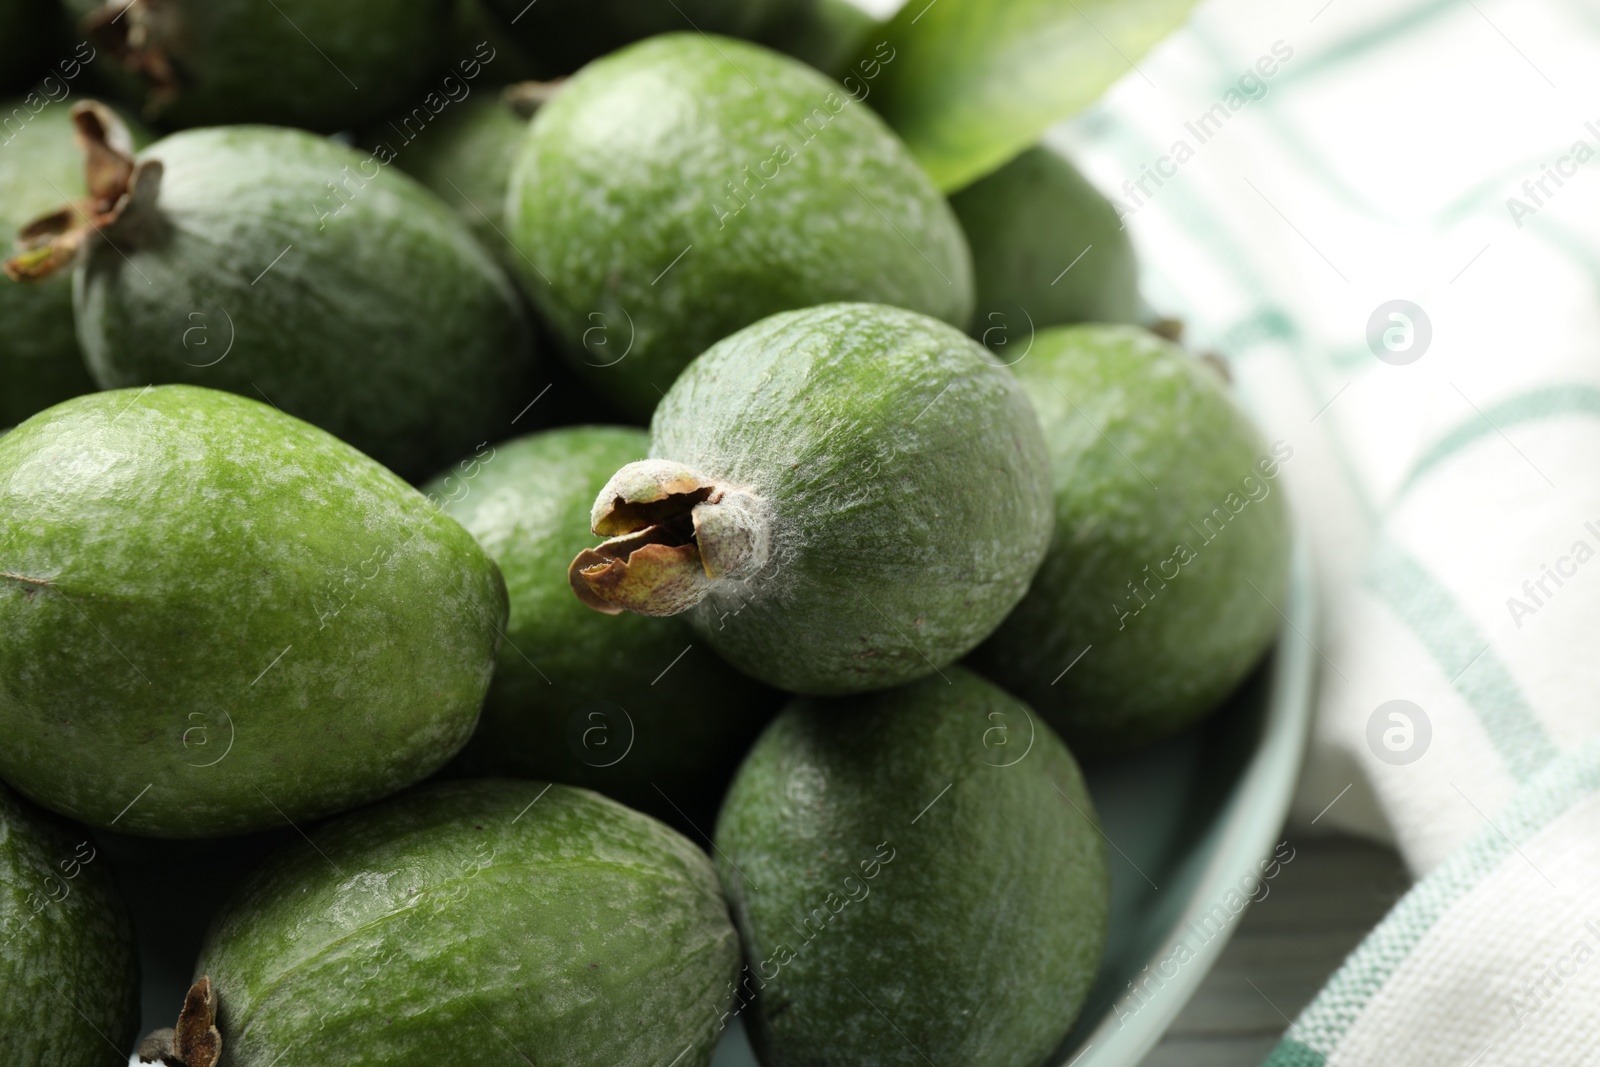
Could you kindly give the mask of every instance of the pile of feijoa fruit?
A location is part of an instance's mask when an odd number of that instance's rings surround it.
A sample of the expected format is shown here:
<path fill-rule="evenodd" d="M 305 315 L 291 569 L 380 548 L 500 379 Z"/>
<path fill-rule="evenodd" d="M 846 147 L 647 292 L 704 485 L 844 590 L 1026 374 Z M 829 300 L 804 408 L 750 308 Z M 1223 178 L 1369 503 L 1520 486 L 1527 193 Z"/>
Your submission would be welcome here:
<path fill-rule="evenodd" d="M 996 80 L 1027 64 L 994 40 L 1054 48 L 1041 0 L 941 0 L 883 23 L 834 0 L 0 0 L 0 225 L 16 235 L 0 285 L 0 1041 L 7 1063 L 75 1067 L 144 1060 L 182 1067 L 403 1067 L 525 1063 L 548 1067 L 702 1067 L 736 1019 L 763 1065 L 1042 1065 L 1061 1046 L 1098 972 L 1108 917 L 1107 849 L 1078 760 L 1116 757 L 1192 726 L 1238 688 L 1273 640 L 1287 573 L 1288 514 L 1272 485 L 1288 449 L 1264 443 L 1232 399 L 1220 362 L 1193 357 L 1139 298 L 1135 256 L 1114 204 L 1000 102 L 952 137 L 986 46 Z M 140 960 L 179 978 L 171 1003 L 140 1004 Z M 1073 110 L 1036 77 L 1022 112 L 1046 124 Z"/>

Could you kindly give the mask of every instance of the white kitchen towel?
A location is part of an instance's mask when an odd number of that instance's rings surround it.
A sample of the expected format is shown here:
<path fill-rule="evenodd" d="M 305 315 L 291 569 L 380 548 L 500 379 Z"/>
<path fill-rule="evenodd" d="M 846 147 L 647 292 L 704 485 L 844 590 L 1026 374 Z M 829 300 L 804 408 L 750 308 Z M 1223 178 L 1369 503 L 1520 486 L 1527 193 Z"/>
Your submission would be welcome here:
<path fill-rule="evenodd" d="M 1143 257 L 1145 293 L 1157 310 L 1186 320 L 1189 343 L 1228 358 L 1242 399 L 1295 453 L 1285 470 L 1297 516 L 1315 551 L 1326 616 L 1316 643 L 1323 677 L 1296 818 L 1394 840 L 1419 881 L 1289 1030 L 1273 1065 L 1596 1064 L 1600 1055 L 1600 911 L 1600 599 L 1600 5 L 1582 0 L 1216 0 L 1135 68 L 1095 108 L 1052 135 L 1118 203 Z"/>

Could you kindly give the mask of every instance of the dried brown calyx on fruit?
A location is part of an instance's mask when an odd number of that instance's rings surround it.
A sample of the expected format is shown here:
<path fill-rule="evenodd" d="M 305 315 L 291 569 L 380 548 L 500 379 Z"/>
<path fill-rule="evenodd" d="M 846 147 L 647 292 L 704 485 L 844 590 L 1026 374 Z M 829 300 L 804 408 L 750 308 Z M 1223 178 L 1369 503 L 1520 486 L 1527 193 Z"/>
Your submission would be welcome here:
<path fill-rule="evenodd" d="M 1150 323 L 1148 327 L 1151 332 L 1174 343 L 1182 343 L 1185 330 L 1184 320 L 1176 317 L 1161 317 Z"/>
<path fill-rule="evenodd" d="M 569 581 L 580 600 L 593 609 L 610 615 L 625 611 L 648 616 L 670 616 L 691 608 L 708 594 L 716 581 L 750 578 L 764 566 L 770 554 L 771 524 L 763 500 L 751 491 L 727 485 L 680 464 L 654 459 L 632 463 L 619 470 L 601 491 L 591 513 L 592 532 L 610 539 L 577 555 L 569 570 Z"/>
<path fill-rule="evenodd" d="M 162 164 L 155 160 L 139 162 L 134 159 L 132 140 L 126 127 L 111 110 L 91 100 L 76 104 L 71 111 L 77 141 L 84 152 L 87 195 L 23 226 L 18 235 L 19 254 L 4 262 L 4 272 L 16 282 L 45 279 L 71 266 L 89 239 L 126 228 L 136 219 L 153 217 L 162 175 Z"/>
<path fill-rule="evenodd" d="M 566 79 L 559 78 L 548 81 L 531 80 L 515 83 L 505 87 L 501 93 L 501 99 L 519 118 L 531 119 L 538 109 L 550 101 L 564 86 Z"/>
<path fill-rule="evenodd" d="M 95 45 L 106 50 L 124 67 L 140 76 L 150 89 L 146 104 L 146 113 L 152 117 L 179 94 L 180 82 L 169 52 L 168 42 L 181 37 L 181 21 L 179 13 L 163 0 L 109 0 L 82 20 L 82 30 Z"/>
<path fill-rule="evenodd" d="M 208 976 L 202 976 L 189 990 L 175 1027 L 156 1031 L 145 1038 L 137 1050 L 140 1059 L 173 1067 L 215 1067 L 221 1056 L 222 1038 L 215 1025 L 216 1009 L 215 990 Z"/>

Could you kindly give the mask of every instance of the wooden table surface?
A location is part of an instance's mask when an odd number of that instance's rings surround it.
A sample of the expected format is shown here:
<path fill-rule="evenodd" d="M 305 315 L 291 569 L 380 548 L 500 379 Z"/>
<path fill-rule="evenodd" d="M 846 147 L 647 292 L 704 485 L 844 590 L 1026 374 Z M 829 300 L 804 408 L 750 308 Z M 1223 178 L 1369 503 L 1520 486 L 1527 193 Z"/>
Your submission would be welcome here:
<path fill-rule="evenodd" d="M 1394 851 L 1348 837 L 1297 838 L 1291 830 L 1286 837 L 1296 849 L 1296 856 L 1271 883 L 1270 895 L 1251 906 L 1217 964 L 1156 1049 L 1143 1062 L 1143 1067 L 1259 1067 L 1290 1022 L 1346 956 L 1409 887 L 1410 879 Z"/>

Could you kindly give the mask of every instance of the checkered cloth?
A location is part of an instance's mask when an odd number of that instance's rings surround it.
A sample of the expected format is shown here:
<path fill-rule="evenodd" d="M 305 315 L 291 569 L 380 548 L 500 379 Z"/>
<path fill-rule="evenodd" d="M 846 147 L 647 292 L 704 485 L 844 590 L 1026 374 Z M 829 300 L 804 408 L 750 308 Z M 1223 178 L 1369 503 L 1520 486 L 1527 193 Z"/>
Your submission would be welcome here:
<path fill-rule="evenodd" d="M 1419 880 L 1290 1027 L 1270 1065 L 1569 1065 L 1600 1063 L 1600 583 L 1600 5 L 1579 0 L 1218 0 L 1131 71 L 1098 106 L 1051 135 L 1117 198 L 1143 256 L 1146 294 L 1154 308 L 1186 319 L 1190 344 L 1226 354 L 1242 399 L 1295 453 L 1285 472 L 1299 520 L 1315 549 L 1326 618 L 1315 641 L 1323 670 L 1311 751 L 1295 818 L 1393 840 Z"/>

